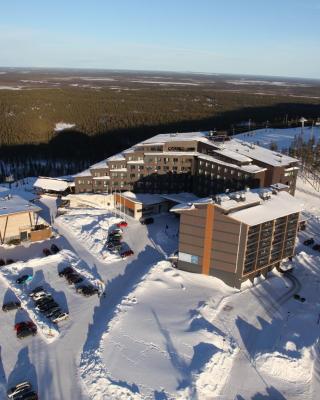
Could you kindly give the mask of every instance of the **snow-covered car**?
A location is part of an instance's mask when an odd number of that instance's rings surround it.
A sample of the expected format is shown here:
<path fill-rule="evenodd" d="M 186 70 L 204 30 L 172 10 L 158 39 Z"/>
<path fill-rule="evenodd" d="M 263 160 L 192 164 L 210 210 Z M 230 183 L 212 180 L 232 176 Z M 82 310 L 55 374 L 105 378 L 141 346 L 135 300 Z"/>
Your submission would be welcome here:
<path fill-rule="evenodd" d="M 117 234 L 122 234 L 123 232 L 124 231 L 120 228 L 115 228 L 109 233 L 110 235 Z"/>
<path fill-rule="evenodd" d="M 32 297 L 37 293 L 45 290 L 43 288 L 42 286 L 39 286 L 35 288 L 30 292 L 29 296 Z"/>
<path fill-rule="evenodd" d="M 5 312 L 18 309 L 19 308 L 21 308 L 21 304 L 20 301 L 15 301 L 17 302 L 10 302 L 3 304 L 2 309 Z"/>
<path fill-rule="evenodd" d="M 33 294 L 32 298 L 36 301 L 36 300 L 40 300 L 42 298 L 48 297 L 48 293 L 44 291 L 40 291 L 38 292 L 34 294 Z"/>
<path fill-rule="evenodd" d="M 20 284 L 24 284 L 30 282 L 33 278 L 33 276 L 28 274 L 26 274 L 16 279 L 16 283 Z"/>
<path fill-rule="evenodd" d="M 50 248 L 50 249 L 53 254 L 57 254 L 60 250 L 55 244 L 52 244 Z"/>
<path fill-rule="evenodd" d="M 55 313 L 51 318 L 51 320 L 53 323 L 57 323 L 68 318 L 69 316 L 69 314 L 68 313 L 60 312 L 59 313 Z"/>
<path fill-rule="evenodd" d="M 10 399 L 14 398 L 12 397 L 26 390 L 29 390 L 29 392 L 32 388 L 31 384 L 29 382 L 25 381 L 18 384 L 13 387 L 12 387 L 7 391 L 7 395 L 9 399 Z"/>
<path fill-rule="evenodd" d="M 51 299 L 49 302 L 35 306 L 37 307 L 35 308 L 41 312 L 45 313 L 52 309 L 56 307 L 58 307 L 58 305 L 55 301 Z"/>

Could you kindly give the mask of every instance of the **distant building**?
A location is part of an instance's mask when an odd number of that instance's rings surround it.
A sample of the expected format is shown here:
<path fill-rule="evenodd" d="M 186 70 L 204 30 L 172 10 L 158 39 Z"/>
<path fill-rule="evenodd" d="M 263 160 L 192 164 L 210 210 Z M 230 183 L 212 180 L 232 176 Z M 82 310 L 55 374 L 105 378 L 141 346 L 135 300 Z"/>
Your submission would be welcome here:
<path fill-rule="evenodd" d="M 282 260 L 294 255 L 295 243 L 299 221 L 299 215 L 302 210 L 300 203 L 285 190 L 279 191 L 275 189 L 260 189 L 255 191 L 249 191 L 218 195 L 213 198 L 200 199 L 195 202 L 177 205 L 171 211 L 180 214 L 179 253 L 178 268 L 186 271 L 211 275 L 221 279 L 227 284 L 234 287 L 240 288 L 243 281 L 256 277 L 261 274 L 265 275 L 275 267 L 279 267 Z"/>
<path fill-rule="evenodd" d="M 254 188 L 271 186 L 271 184 L 280 183 L 287 185 L 291 194 L 294 194 L 298 169 L 298 160 L 274 151 L 243 141 L 226 137 L 222 140 L 209 133 L 199 132 L 172 134 L 160 134 L 91 166 L 87 170 L 75 175 L 75 193 L 82 193 L 87 192 L 103 193 L 133 191 L 137 193 L 163 193 L 192 192 L 199 196 L 203 196 L 215 194 L 228 190 L 232 191 L 242 190 L 246 187 Z"/>
<path fill-rule="evenodd" d="M 63 178 L 42 177 L 38 177 L 33 186 L 38 192 L 38 193 L 42 193 L 58 195 L 66 195 L 70 193 L 74 193 L 75 184 L 73 177 Z"/>
<path fill-rule="evenodd" d="M 35 241 L 47 239 L 52 236 L 51 228 L 47 225 L 38 216 L 38 212 L 42 210 L 33 204 L 20 197 L 15 195 L 13 196 L 9 194 L 4 197 L 0 197 L 0 244 L 23 241 Z"/>

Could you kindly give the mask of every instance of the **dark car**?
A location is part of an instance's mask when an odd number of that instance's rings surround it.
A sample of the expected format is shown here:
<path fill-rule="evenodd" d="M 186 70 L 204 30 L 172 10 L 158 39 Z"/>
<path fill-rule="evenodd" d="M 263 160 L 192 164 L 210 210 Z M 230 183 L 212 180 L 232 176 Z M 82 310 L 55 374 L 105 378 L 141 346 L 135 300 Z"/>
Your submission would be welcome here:
<path fill-rule="evenodd" d="M 0 267 L 1 267 L 5 265 L 5 261 L 2 259 L 0 259 Z"/>
<path fill-rule="evenodd" d="M 47 297 L 43 297 L 39 299 L 35 300 L 36 305 L 42 305 L 47 303 L 53 301 L 53 297 L 49 294 L 47 295 L 45 296 Z"/>
<path fill-rule="evenodd" d="M 18 300 L 17 302 L 10 302 L 3 304 L 2 309 L 5 312 L 13 310 L 20 308 L 21 308 L 21 304 Z"/>
<path fill-rule="evenodd" d="M 17 331 L 23 328 L 28 327 L 32 327 L 30 328 L 36 329 L 36 326 L 33 321 L 21 321 L 23 322 L 16 323 L 14 329 Z"/>
<path fill-rule="evenodd" d="M 50 248 L 51 252 L 54 254 L 58 253 L 60 250 L 55 244 L 52 244 Z"/>
<path fill-rule="evenodd" d="M 65 267 L 61 272 L 60 270 L 59 275 L 60 277 L 65 276 L 71 273 L 75 273 L 76 272 L 71 266 L 67 266 L 69 267 Z"/>
<path fill-rule="evenodd" d="M 19 324 L 18 328 L 16 329 L 17 335 L 18 338 L 21 339 L 25 337 L 33 335 L 34 337 L 37 333 L 37 328 L 33 322 L 31 321 L 28 323 L 23 323 Z"/>
<path fill-rule="evenodd" d="M 70 274 L 66 276 L 66 278 L 69 284 L 74 284 L 79 283 L 83 281 L 83 279 L 79 274 L 75 273 L 74 274 Z"/>
<path fill-rule="evenodd" d="M 320 251 L 320 244 L 315 244 L 312 248 L 313 250 Z"/>
<path fill-rule="evenodd" d="M 58 305 L 54 307 L 49 310 L 48 310 L 44 313 L 47 318 L 50 318 L 58 312 L 62 313 L 61 312 L 61 310 L 59 306 Z"/>
<path fill-rule="evenodd" d="M 48 256 L 52 254 L 50 250 L 48 248 L 44 248 L 43 251 L 44 256 Z"/>
<path fill-rule="evenodd" d="M 53 302 L 53 300 L 49 302 L 41 305 L 37 306 L 37 308 L 40 312 L 45 313 L 59 306 L 58 305 L 54 300 Z"/>
<path fill-rule="evenodd" d="M 134 254 L 133 250 L 130 249 L 125 251 L 121 253 L 120 252 L 120 256 L 123 258 L 130 256 Z"/>
<path fill-rule="evenodd" d="M 142 225 L 146 225 L 154 223 L 154 219 L 151 217 L 142 217 L 141 219 L 140 217 L 140 222 Z"/>
<path fill-rule="evenodd" d="M 31 276 L 33 275 L 24 274 L 26 275 L 23 275 L 17 279 L 16 278 L 16 283 L 21 284 L 27 283 L 27 282 L 31 281 L 33 277 Z"/>
<path fill-rule="evenodd" d="M 6 265 L 9 265 L 14 263 L 16 262 L 12 259 L 7 259 L 6 261 Z"/>
<path fill-rule="evenodd" d="M 35 295 L 33 294 L 37 294 L 36 293 L 44 291 L 43 287 L 41 286 L 39 286 L 35 288 L 30 292 L 29 296 L 32 297 Z"/>
<path fill-rule="evenodd" d="M 77 288 L 77 292 L 82 294 L 83 296 L 88 297 L 98 293 L 98 289 L 93 286 L 89 285 L 84 285 Z"/>
<path fill-rule="evenodd" d="M 20 395 L 19 393 L 16 398 L 14 395 L 13 400 L 38 400 L 38 396 L 37 393 L 32 390 L 28 391 L 26 391 Z"/>
<path fill-rule="evenodd" d="M 306 239 L 303 243 L 304 245 L 309 246 L 314 244 L 314 239 L 312 238 L 308 238 L 310 239 Z"/>

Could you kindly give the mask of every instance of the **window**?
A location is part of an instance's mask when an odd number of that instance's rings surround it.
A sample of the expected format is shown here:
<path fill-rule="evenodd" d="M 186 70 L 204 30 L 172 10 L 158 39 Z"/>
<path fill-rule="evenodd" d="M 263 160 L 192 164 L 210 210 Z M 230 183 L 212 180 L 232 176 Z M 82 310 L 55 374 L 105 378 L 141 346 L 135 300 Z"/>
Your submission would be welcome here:
<path fill-rule="evenodd" d="M 199 257 L 195 255 L 192 255 L 187 253 L 179 252 L 179 256 L 178 256 L 180 261 L 182 261 L 194 264 L 199 264 Z"/>

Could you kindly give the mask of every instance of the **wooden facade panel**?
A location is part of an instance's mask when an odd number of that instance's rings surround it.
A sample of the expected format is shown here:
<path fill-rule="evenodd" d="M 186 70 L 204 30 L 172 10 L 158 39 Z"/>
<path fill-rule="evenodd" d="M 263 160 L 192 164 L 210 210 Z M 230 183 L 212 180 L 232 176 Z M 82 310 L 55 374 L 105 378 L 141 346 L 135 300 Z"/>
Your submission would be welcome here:
<path fill-rule="evenodd" d="M 204 238 L 202 237 L 192 235 L 188 235 L 181 233 L 180 232 L 179 241 L 182 243 L 189 245 L 193 245 L 201 247 L 203 247 L 204 243 Z"/>

